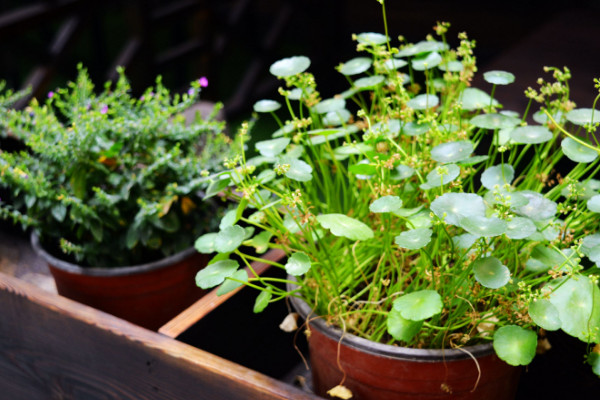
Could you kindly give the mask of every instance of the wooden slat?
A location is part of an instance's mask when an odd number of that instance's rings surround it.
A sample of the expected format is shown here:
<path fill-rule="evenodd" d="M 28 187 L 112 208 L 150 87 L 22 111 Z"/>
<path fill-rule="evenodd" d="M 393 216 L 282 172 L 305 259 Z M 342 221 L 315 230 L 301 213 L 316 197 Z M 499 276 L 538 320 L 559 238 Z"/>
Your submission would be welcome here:
<path fill-rule="evenodd" d="M 60 0 L 51 2 L 40 2 L 33 4 L 19 7 L 7 12 L 0 14 L 0 35 L 4 35 L 15 32 L 22 32 L 24 28 L 34 27 L 47 22 L 57 17 L 61 17 L 70 12 L 80 7 L 83 2 L 82 0 Z"/>
<path fill-rule="evenodd" d="M 244 287 L 242 286 L 224 295 L 218 296 L 215 289 L 208 293 L 192 305 L 162 327 L 160 328 L 158 332 L 168 337 L 175 338 L 188 329 L 202 318 L 214 310 L 220 305 L 237 293 Z M 283 258 L 285 254 L 282 250 L 276 249 L 268 252 L 264 257 L 266 260 L 277 261 Z M 270 265 L 266 263 L 253 262 L 252 268 L 256 274 L 260 275 L 268 269 Z M 246 267 L 246 271 L 250 274 L 250 269 Z"/>
<path fill-rule="evenodd" d="M 141 400 L 154 399 L 209 400 L 286 399 L 313 400 L 318 398 L 276 380 L 203 351 L 72 301 L 40 290 L 16 278 L 0 274 L 0 302 L 2 309 L 0 316 L 0 397 L 8 399 L 102 399 Z"/>

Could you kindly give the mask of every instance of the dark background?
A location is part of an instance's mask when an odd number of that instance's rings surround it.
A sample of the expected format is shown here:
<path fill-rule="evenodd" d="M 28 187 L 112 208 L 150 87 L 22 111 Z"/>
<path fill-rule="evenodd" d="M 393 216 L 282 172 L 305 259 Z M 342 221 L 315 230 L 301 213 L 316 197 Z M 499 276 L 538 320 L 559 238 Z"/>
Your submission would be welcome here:
<path fill-rule="evenodd" d="M 83 62 L 98 85 L 114 77 L 115 66 L 124 64 L 135 91 L 141 91 L 153 83 L 157 74 L 162 74 L 168 87 L 176 91 L 184 91 L 191 80 L 206 76 L 211 84 L 203 93 L 204 99 L 225 102 L 227 118 L 234 121 L 248 116 L 255 101 L 264 97 L 276 97 L 277 80 L 268 74 L 268 65 L 281 58 L 301 54 L 311 58 L 313 72 L 324 96 L 328 97 L 344 89 L 345 80 L 334 70 L 334 66 L 353 57 L 355 45 L 350 34 L 370 31 L 383 32 L 381 8 L 376 0 L 178 0 L 168 1 L 154 0 L 100 1 L 70 0 L 34 1 L 0 0 L 0 77 L 14 90 L 32 84 L 35 96 L 44 97 L 48 91 L 75 77 L 77 62 Z M 593 87 L 592 77 L 600 77 L 600 1 L 481 1 L 387 0 L 387 6 L 390 35 L 394 38 L 401 34 L 411 41 L 423 40 L 438 20 L 452 23 L 448 37 L 455 46 L 457 32 L 466 31 L 477 43 L 476 52 L 480 70 L 501 69 L 513 72 L 518 77 L 513 91 L 498 90 L 497 95 L 509 109 L 524 109 L 522 92 L 528 86 L 533 86 L 544 65 L 569 66 L 573 72 L 573 96 L 580 106 L 589 108 L 597 92 Z M 484 82 L 479 79 L 473 84 L 483 86 Z"/>

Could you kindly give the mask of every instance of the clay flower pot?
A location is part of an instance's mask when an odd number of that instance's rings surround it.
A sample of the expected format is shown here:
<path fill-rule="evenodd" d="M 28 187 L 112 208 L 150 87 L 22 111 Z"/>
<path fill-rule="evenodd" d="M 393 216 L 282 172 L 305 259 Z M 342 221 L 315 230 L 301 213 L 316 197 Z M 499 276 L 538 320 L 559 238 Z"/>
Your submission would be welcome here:
<path fill-rule="evenodd" d="M 205 293 L 195 285 L 194 275 L 208 263 L 208 257 L 191 248 L 158 261 L 140 265 L 110 268 L 97 268 L 83 267 L 55 258 L 42 248 L 37 235 L 31 234 L 31 242 L 34 249 L 48 264 L 50 271 L 54 278 L 59 294 L 79 302 L 109 313 L 146 328 L 156 330 L 194 302 Z"/>
<path fill-rule="evenodd" d="M 465 347 L 461 350 L 413 349 L 377 343 L 346 333 L 342 335 L 342 331 L 326 324 L 324 320 L 312 314 L 310 307 L 303 301 L 296 298 L 291 298 L 293 305 L 302 317 L 309 320 L 310 334 L 308 342 L 314 389 L 318 395 L 329 398 L 327 391 L 341 383 L 353 393 L 353 400 L 375 399 L 380 400 L 431 399 L 482 399 L 491 400 L 514 399 L 520 373 L 520 368 L 510 366 L 499 359 L 495 354 L 491 343 L 487 344 Z"/>

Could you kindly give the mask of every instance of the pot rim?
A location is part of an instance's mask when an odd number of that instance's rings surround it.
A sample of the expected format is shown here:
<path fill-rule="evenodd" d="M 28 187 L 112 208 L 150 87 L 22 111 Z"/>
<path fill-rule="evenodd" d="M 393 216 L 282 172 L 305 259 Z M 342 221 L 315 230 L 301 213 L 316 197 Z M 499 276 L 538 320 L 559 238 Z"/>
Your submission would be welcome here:
<path fill-rule="evenodd" d="M 345 345 L 360 351 L 384 357 L 419 362 L 429 362 L 452 361 L 483 357 L 494 353 L 492 342 L 477 345 L 460 347 L 460 349 L 419 349 L 395 346 L 376 342 L 348 333 L 344 333 L 341 329 L 327 324 L 323 318 L 315 315 L 314 320 L 311 316 L 310 325 L 317 328 L 319 331 L 334 341 L 341 341 Z M 297 297 L 290 296 L 290 300 L 293 306 L 302 318 L 306 320 L 307 316 L 313 314 L 311 307 L 303 300 Z"/>
<path fill-rule="evenodd" d="M 42 248 L 38 235 L 33 231 L 30 237 L 32 246 L 35 252 L 47 262 L 51 266 L 66 272 L 80 275 L 105 277 L 114 276 L 124 276 L 140 274 L 164 268 L 181 261 L 190 256 L 197 251 L 193 246 L 182 251 L 158 260 L 148 263 L 129 266 L 109 267 L 85 267 L 62 260 L 55 257 Z"/>

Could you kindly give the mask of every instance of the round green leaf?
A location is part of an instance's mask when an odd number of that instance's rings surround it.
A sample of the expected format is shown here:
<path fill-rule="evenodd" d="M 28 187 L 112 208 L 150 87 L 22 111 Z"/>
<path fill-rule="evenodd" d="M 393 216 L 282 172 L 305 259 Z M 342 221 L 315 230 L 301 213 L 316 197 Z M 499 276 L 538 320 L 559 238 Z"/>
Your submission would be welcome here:
<path fill-rule="evenodd" d="M 427 132 L 430 128 L 429 124 L 420 124 L 412 122 L 411 122 L 404 124 L 402 127 L 401 133 L 408 136 L 419 136 Z"/>
<path fill-rule="evenodd" d="M 449 224 L 458 226 L 462 217 L 473 216 L 485 216 L 485 204 L 482 197 L 472 193 L 446 193 L 435 199 L 431 204 L 431 210 L 435 215 Z"/>
<path fill-rule="evenodd" d="M 496 85 L 507 85 L 513 83 L 515 79 L 515 77 L 512 73 L 504 71 L 495 70 L 493 71 L 488 71 L 483 74 L 484 79 L 489 83 Z"/>
<path fill-rule="evenodd" d="M 395 237 L 395 243 L 399 246 L 407 249 L 414 250 L 419 249 L 427 245 L 431 240 L 432 230 L 428 228 L 418 228 L 411 230 L 405 231 L 401 233 Z"/>
<path fill-rule="evenodd" d="M 546 127 L 542 126 L 533 126 L 524 126 L 518 127 L 514 129 L 510 132 L 510 137 L 515 143 L 526 144 L 537 144 L 546 142 L 552 139 L 553 135 L 551 131 Z"/>
<path fill-rule="evenodd" d="M 223 283 L 217 290 L 216 294 L 219 296 L 226 294 L 234 290 L 243 285 L 248 281 L 248 276 L 247 272 L 243 269 L 237 271 L 229 277 L 224 279 L 226 280 Z"/>
<path fill-rule="evenodd" d="M 529 202 L 525 205 L 516 207 L 510 207 L 519 215 L 529 218 L 534 221 L 540 221 L 549 219 L 555 216 L 557 209 L 557 204 L 553 201 L 546 198 L 541 194 L 533 191 L 521 191 L 516 193 L 526 198 Z"/>
<path fill-rule="evenodd" d="M 586 235 L 582 240 L 581 244 L 581 248 L 582 252 L 586 255 L 589 255 L 592 250 L 593 249 L 598 246 L 600 246 L 600 233 L 596 233 L 594 234 Z"/>
<path fill-rule="evenodd" d="M 292 124 L 287 124 L 275 131 L 271 136 L 271 137 L 276 138 L 281 137 L 285 135 L 288 135 L 296 131 L 296 127 Z"/>
<path fill-rule="evenodd" d="M 408 217 L 409 223 L 408 225 L 412 227 L 412 229 L 430 228 L 432 224 L 430 213 L 424 210 L 419 212 Z"/>
<path fill-rule="evenodd" d="M 540 124 L 546 124 L 549 120 L 548 116 L 541 110 L 540 110 L 535 113 L 534 113 L 532 117 L 534 121 Z M 559 111 L 552 115 L 552 117 L 556 122 L 560 122 L 563 117 L 563 112 Z"/>
<path fill-rule="evenodd" d="M 474 235 L 469 233 L 465 233 L 460 235 L 452 237 L 452 238 L 454 245 L 461 249 L 466 250 L 471 248 L 475 243 L 480 236 Z"/>
<path fill-rule="evenodd" d="M 564 265 L 569 262 L 569 254 L 565 251 L 571 249 L 566 249 L 562 251 L 557 251 L 556 249 L 548 247 L 542 244 L 537 244 L 532 250 L 530 254 L 530 260 L 534 260 L 536 261 L 532 266 L 536 267 L 540 270 L 545 270 L 552 269 L 559 270 L 563 269 Z"/>
<path fill-rule="evenodd" d="M 482 109 L 491 105 L 496 105 L 499 103 L 497 101 L 492 99 L 487 93 L 480 89 L 476 88 L 467 88 L 460 94 L 459 100 L 462 104 L 462 108 L 465 110 L 470 111 Z"/>
<path fill-rule="evenodd" d="M 501 261 L 494 257 L 482 257 L 484 258 L 479 258 L 473 262 L 473 270 L 476 280 L 483 286 L 492 289 L 497 289 L 506 285 L 510 279 L 510 272 L 508 268 L 500 262 Z"/>
<path fill-rule="evenodd" d="M 455 164 L 446 164 L 437 167 L 428 173 L 426 182 L 419 186 L 425 190 L 444 185 L 449 183 L 455 180 L 460 174 L 460 168 Z"/>
<path fill-rule="evenodd" d="M 274 139 L 256 142 L 255 145 L 256 149 L 260 152 L 260 154 L 266 157 L 274 157 L 282 153 L 291 141 L 289 138 L 277 138 Z"/>
<path fill-rule="evenodd" d="M 464 68 L 462 62 L 455 60 L 456 61 L 451 61 L 438 65 L 438 68 L 443 71 L 458 72 L 462 71 Z"/>
<path fill-rule="evenodd" d="M 324 214 L 317 216 L 317 220 L 323 228 L 330 230 L 333 235 L 341 237 L 345 237 L 352 240 L 367 240 L 373 238 L 374 234 L 370 227 L 362 222 L 343 214 L 334 214 Z"/>
<path fill-rule="evenodd" d="M 253 312 L 255 313 L 259 313 L 263 311 L 268 305 L 272 297 L 272 292 L 262 291 L 257 297 L 253 308 Z"/>
<path fill-rule="evenodd" d="M 386 43 L 388 39 L 385 35 L 379 33 L 369 32 L 365 32 L 367 33 L 362 33 L 357 35 L 357 41 L 362 44 L 373 45 L 380 45 Z"/>
<path fill-rule="evenodd" d="M 400 311 L 393 308 L 389 312 L 386 324 L 387 322 L 387 331 L 396 340 L 408 342 L 417 334 L 423 325 L 423 321 L 414 321 L 403 318 Z"/>
<path fill-rule="evenodd" d="M 442 299 L 438 292 L 434 290 L 421 290 L 406 294 L 405 294 L 395 299 L 393 303 L 393 308 L 398 311 L 400 311 L 401 316 L 406 319 L 414 321 L 422 321 L 440 313 L 442 311 L 443 305 Z"/>
<path fill-rule="evenodd" d="M 402 200 L 397 196 L 387 195 L 389 196 L 384 196 L 377 199 L 372 203 L 371 203 L 369 208 L 371 212 L 376 213 L 383 213 L 392 212 L 396 211 L 402 207 Z"/>
<path fill-rule="evenodd" d="M 516 126 L 520 123 L 520 119 L 501 114 L 481 114 L 472 118 L 470 121 L 471 124 L 479 128 L 494 130 L 499 129 L 503 129 L 512 128 Z"/>
<path fill-rule="evenodd" d="M 527 365 L 532 361 L 536 354 L 537 342 L 537 334 L 533 331 L 514 325 L 500 327 L 495 333 L 493 340 L 493 346 L 498 357 L 510 365 L 516 366 L 523 365 Z"/>
<path fill-rule="evenodd" d="M 405 165 L 400 164 L 393 170 L 392 179 L 397 180 L 402 180 L 407 179 L 414 175 L 415 171 L 413 168 Z"/>
<path fill-rule="evenodd" d="M 220 284 L 228 277 L 235 273 L 239 266 L 237 261 L 226 259 L 228 260 L 220 260 L 207 266 L 198 272 L 195 277 L 196 285 L 203 289 L 208 289 L 216 286 Z"/>
<path fill-rule="evenodd" d="M 457 162 L 457 164 L 463 166 L 467 166 L 474 165 L 480 163 L 489 159 L 489 156 L 485 155 L 475 155 L 477 156 L 473 156 L 467 157 L 467 158 Z"/>
<path fill-rule="evenodd" d="M 295 56 L 293 57 L 285 58 L 275 62 L 271 65 L 269 70 L 272 75 L 279 77 L 286 77 L 296 75 L 301 73 L 305 71 L 310 65 L 310 59 L 304 56 Z"/>
<path fill-rule="evenodd" d="M 281 107 L 280 103 L 276 101 L 267 99 L 266 99 L 258 101 L 254 104 L 253 108 L 255 112 L 266 113 L 273 112 L 277 110 Z"/>
<path fill-rule="evenodd" d="M 313 107 L 313 111 L 317 112 L 319 114 L 325 114 L 329 112 L 340 110 L 345 108 L 346 102 L 343 98 L 330 98 L 321 101 Z"/>
<path fill-rule="evenodd" d="M 468 216 L 460 219 L 460 226 L 464 228 L 468 232 L 475 235 L 483 237 L 492 237 L 504 234 L 507 230 L 507 223 L 503 220 L 496 217 L 488 217 L 477 215 L 473 216 Z"/>
<path fill-rule="evenodd" d="M 299 276 L 305 274 L 311 267 L 311 261 L 308 255 L 304 253 L 300 252 L 296 252 L 289 257 L 285 267 L 287 273 L 294 276 Z"/>
<path fill-rule="evenodd" d="M 209 254 L 216 251 L 215 244 L 215 240 L 218 234 L 216 233 L 208 233 L 199 237 L 195 242 L 194 246 L 198 252 L 205 254 Z"/>
<path fill-rule="evenodd" d="M 412 108 L 415 110 L 425 110 L 429 108 L 433 108 L 439 105 L 439 98 L 437 95 L 427 94 L 422 94 L 416 96 L 407 102 L 407 106 Z"/>
<path fill-rule="evenodd" d="M 332 111 L 328 112 L 323 119 L 323 124 L 330 126 L 338 126 L 347 123 L 351 117 L 351 113 L 345 109 L 339 109 L 341 110 Z"/>
<path fill-rule="evenodd" d="M 400 59 L 389 59 L 384 63 L 384 67 L 389 70 L 393 70 L 401 68 L 407 65 L 408 63 L 407 61 Z"/>
<path fill-rule="evenodd" d="M 600 110 L 597 110 L 589 108 L 581 108 L 572 110 L 565 115 L 568 121 L 576 125 L 583 126 L 587 124 L 591 124 L 595 123 L 600 122 Z"/>
<path fill-rule="evenodd" d="M 539 299 L 532 301 L 529 305 L 528 312 L 534 323 L 548 331 L 554 331 L 560 329 L 561 325 L 560 315 L 558 310 L 549 300 L 543 299 Z"/>
<path fill-rule="evenodd" d="M 442 58 L 440 54 L 436 52 L 430 52 L 426 57 L 417 59 L 413 59 L 411 63 L 413 69 L 419 71 L 423 71 L 437 67 L 442 62 Z"/>
<path fill-rule="evenodd" d="M 237 249 L 242 243 L 245 239 L 246 232 L 241 226 L 237 225 L 233 225 L 226 228 L 220 231 L 217 235 L 214 242 L 215 249 L 220 253 L 228 253 L 233 251 Z"/>
<path fill-rule="evenodd" d="M 591 211 L 596 213 L 600 213 L 600 195 L 596 195 L 592 197 L 587 201 L 587 208 Z"/>
<path fill-rule="evenodd" d="M 600 355 L 597 351 L 593 351 L 588 355 L 587 359 L 587 363 L 592 367 L 592 371 L 597 375 L 600 376 Z"/>
<path fill-rule="evenodd" d="M 575 162 L 582 163 L 589 163 L 595 160 L 598 156 L 598 152 L 591 148 L 587 147 L 568 137 L 562 140 L 561 145 L 562 150 L 565 155 L 571 160 Z"/>
<path fill-rule="evenodd" d="M 415 44 L 409 44 L 403 48 L 397 53 L 396 52 L 395 57 L 404 57 L 411 56 L 423 53 L 431 52 L 436 51 L 446 51 L 449 47 L 448 45 L 442 42 L 434 41 L 426 41 L 421 41 Z"/>
<path fill-rule="evenodd" d="M 233 226 L 237 221 L 237 211 L 238 210 L 234 209 L 226 212 L 222 219 L 220 223 L 219 228 L 221 230 L 225 229 L 226 227 Z"/>
<path fill-rule="evenodd" d="M 358 57 L 350 60 L 342 64 L 338 69 L 340 73 L 347 76 L 356 75 L 366 71 L 370 68 L 372 64 L 372 59 L 365 57 Z"/>
<path fill-rule="evenodd" d="M 257 253 L 261 254 L 265 253 L 268 249 L 270 240 L 273 234 L 267 231 L 262 231 L 253 237 L 248 244 L 249 245 L 255 248 Z M 262 221 L 259 219 L 254 222 L 259 223 Z M 252 216 L 248 219 L 252 221 Z M 264 212 L 261 212 L 264 218 Z"/>
<path fill-rule="evenodd" d="M 290 167 L 284 175 L 290 179 L 302 182 L 306 182 L 312 180 L 312 167 L 307 163 L 301 160 L 295 159 L 290 160 L 286 160 Z"/>
<path fill-rule="evenodd" d="M 576 337 L 585 342 L 598 342 L 600 339 L 600 289 L 586 276 L 579 275 L 572 278 L 559 278 L 549 285 L 552 291 L 549 296 L 549 300 L 558 310 L 562 330 L 568 334 Z"/>
<path fill-rule="evenodd" d="M 401 129 L 401 122 L 397 119 L 391 119 L 386 121 L 375 123 L 371 128 L 372 132 L 378 135 L 384 135 L 393 138 L 397 137 Z"/>
<path fill-rule="evenodd" d="M 491 167 L 487 169 L 482 173 L 481 180 L 482 185 L 489 190 L 493 190 L 496 185 L 501 187 L 506 184 L 510 184 L 514 178 L 514 168 L 509 164 L 500 164 Z"/>
<path fill-rule="evenodd" d="M 454 163 L 468 158 L 475 148 L 472 142 L 468 140 L 462 140 L 460 141 L 448 142 L 437 145 L 431 151 L 431 158 L 441 163 Z"/>
<path fill-rule="evenodd" d="M 364 77 L 359 79 L 354 82 L 354 88 L 361 90 L 373 89 L 381 84 L 385 81 L 385 77 L 380 75 L 373 75 L 375 76 Z"/>
<path fill-rule="evenodd" d="M 523 239 L 528 237 L 535 233 L 537 229 L 534 223 L 530 219 L 522 217 L 514 217 L 509 221 L 507 221 L 507 229 L 505 233 L 508 238 L 513 239 Z"/>

